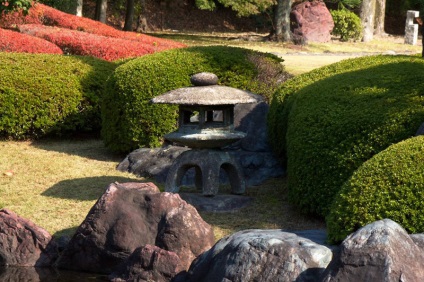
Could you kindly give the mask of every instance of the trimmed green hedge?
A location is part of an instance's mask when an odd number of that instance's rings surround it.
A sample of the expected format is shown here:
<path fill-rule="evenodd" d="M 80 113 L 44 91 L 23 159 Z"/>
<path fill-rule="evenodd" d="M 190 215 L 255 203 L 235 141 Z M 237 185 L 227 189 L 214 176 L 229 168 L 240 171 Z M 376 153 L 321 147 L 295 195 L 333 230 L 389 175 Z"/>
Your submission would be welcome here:
<path fill-rule="evenodd" d="M 327 220 L 329 239 L 334 243 L 344 240 L 346 236 L 369 223 L 386 218 L 390 218 L 398 223 L 411 233 L 419 233 L 424 232 L 424 214 L 423 210 L 424 196 L 424 136 L 418 136 L 391 146 L 364 163 L 343 186 L 338 196 L 336 197 Z"/>
<path fill-rule="evenodd" d="M 140 147 L 153 147 L 161 145 L 163 135 L 174 130 L 177 123 L 177 107 L 166 105 L 154 105 L 150 103 L 151 98 L 181 87 L 190 86 L 190 76 L 196 73 L 207 71 L 215 73 L 219 78 L 219 84 L 247 90 L 262 95 L 268 99 L 273 93 L 279 84 L 289 77 L 281 64 L 282 60 L 273 55 L 261 53 L 245 49 L 221 46 L 210 46 L 208 47 L 194 47 L 182 49 L 175 49 L 141 57 L 126 63 L 117 68 L 111 81 L 110 90 L 102 106 L 102 117 L 103 121 L 102 136 L 107 147 L 116 152 L 128 152 Z"/>
<path fill-rule="evenodd" d="M 340 62 L 297 77 L 285 83 L 272 100 L 269 118 L 270 143 L 283 161 L 287 156 L 287 167 L 289 182 L 289 198 L 306 212 L 325 216 L 329 211 L 331 202 L 344 183 L 361 164 L 392 144 L 413 136 L 424 119 L 424 78 L 424 62 L 421 58 L 413 56 L 369 56 Z"/>
<path fill-rule="evenodd" d="M 360 39 L 362 35 L 362 29 L 361 19 L 353 12 L 346 9 L 342 9 L 340 10 L 334 10 L 330 11 L 332 17 L 334 22 L 334 27 L 332 31 L 332 34 L 339 36 L 341 41 L 348 41 L 351 39 L 355 41 Z"/>
<path fill-rule="evenodd" d="M 101 126 L 99 100 L 105 91 L 105 83 L 115 68 L 115 64 L 88 57 L 83 57 L 43 54 L 7 53 L 0 53 L 0 139 L 17 139 L 36 138 L 51 134 L 63 134 L 76 131 L 99 131 Z"/>

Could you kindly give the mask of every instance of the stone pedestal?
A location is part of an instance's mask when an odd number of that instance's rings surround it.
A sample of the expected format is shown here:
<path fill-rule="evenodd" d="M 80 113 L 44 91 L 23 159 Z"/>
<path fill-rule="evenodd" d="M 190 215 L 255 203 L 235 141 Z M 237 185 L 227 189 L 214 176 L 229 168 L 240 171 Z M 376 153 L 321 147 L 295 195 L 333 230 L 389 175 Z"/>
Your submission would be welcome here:
<path fill-rule="evenodd" d="M 193 150 L 185 151 L 175 159 L 168 173 L 165 186 L 165 191 L 167 192 L 178 193 L 181 185 L 183 177 L 190 168 L 195 168 L 195 185 L 197 189 L 202 190 L 202 194 L 205 196 L 213 196 L 218 193 L 219 183 L 219 176 L 221 168 L 226 172 L 230 183 L 233 194 L 244 194 L 246 186 L 241 167 L 240 166 L 235 158 L 229 153 L 225 151 L 208 149 L 202 149 L 198 150 Z"/>
<path fill-rule="evenodd" d="M 414 18 L 419 17 L 419 11 L 415 11 L 409 10 L 408 12 L 407 10 L 407 15 L 405 27 L 405 39 L 404 44 L 416 45 L 418 36 L 418 24 L 415 23 Z"/>

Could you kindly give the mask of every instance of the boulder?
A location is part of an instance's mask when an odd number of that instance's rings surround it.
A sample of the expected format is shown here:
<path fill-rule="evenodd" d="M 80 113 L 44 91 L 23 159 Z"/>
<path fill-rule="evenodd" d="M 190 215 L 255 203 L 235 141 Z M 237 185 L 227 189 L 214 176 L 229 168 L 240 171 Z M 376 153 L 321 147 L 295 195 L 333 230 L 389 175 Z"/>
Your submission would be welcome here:
<path fill-rule="evenodd" d="M 23 266 L 27 267 L 31 266 L 42 267 L 46 267 L 51 266 L 58 257 L 58 253 L 56 245 L 51 236 L 45 229 L 37 226 L 29 220 L 20 217 L 15 213 L 6 209 L 2 209 L 0 212 L 0 266 Z"/>
<path fill-rule="evenodd" d="M 341 244 L 340 250 L 331 263 L 323 276 L 323 281 L 370 281 L 424 281 L 424 254 L 421 249 L 401 226 L 389 219 L 386 219 L 374 222 L 360 229 L 356 232 L 348 236 Z"/>
<path fill-rule="evenodd" d="M 309 42 L 327 42 L 331 40 L 331 33 L 334 27 L 334 21 L 328 9 L 323 1 L 305 1 L 295 6 L 291 12 L 290 17 L 292 24 L 293 35 L 295 40 L 306 43 Z"/>
<path fill-rule="evenodd" d="M 265 102 L 258 102 L 260 103 L 244 104 L 239 104 L 235 105 L 234 126 L 235 130 L 247 133 L 246 137 L 245 137 L 230 147 L 235 147 L 236 149 L 240 149 L 251 152 L 270 152 L 271 150 L 268 140 L 267 129 L 267 115 L 269 111 L 269 105 Z"/>
<path fill-rule="evenodd" d="M 166 250 L 177 254 L 181 262 L 180 269 L 187 269 L 194 258 L 211 247 L 214 242 L 212 227 L 202 220 L 195 208 L 182 200 L 178 194 L 160 193 L 157 187 L 152 183 L 115 183 L 109 185 L 106 191 L 92 208 L 86 218 L 80 226 L 61 255 L 56 266 L 60 268 L 110 274 L 138 248 L 148 245 L 154 245 Z"/>
<path fill-rule="evenodd" d="M 280 230 L 244 230 L 236 233 L 219 241 L 208 251 L 199 256 L 191 265 L 186 278 L 187 281 L 263 281 L 315 281 L 325 269 L 331 260 L 332 256 L 332 252 L 328 247 L 317 244 L 308 239 L 300 237 L 292 233 L 284 232 Z"/>
<path fill-rule="evenodd" d="M 127 281 L 147 281 L 164 282 L 169 281 L 178 274 L 182 270 L 180 269 L 181 263 L 179 257 L 173 252 L 169 252 L 156 246 L 146 245 L 146 246 L 138 248 L 134 251 L 124 264 L 120 267 L 118 271 L 109 276 L 110 280 L 114 282 Z"/>

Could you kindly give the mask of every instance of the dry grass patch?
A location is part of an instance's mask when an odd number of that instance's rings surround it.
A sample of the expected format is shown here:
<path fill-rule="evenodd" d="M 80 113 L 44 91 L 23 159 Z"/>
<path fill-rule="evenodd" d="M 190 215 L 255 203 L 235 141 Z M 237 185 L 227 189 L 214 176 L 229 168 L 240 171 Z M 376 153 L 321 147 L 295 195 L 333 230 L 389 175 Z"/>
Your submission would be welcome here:
<path fill-rule="evenodd" d="M 115 167 L 121 158 L 106 151 L 101 141 L 97 140 L 87 140 L 85 141 L 59 141 L 25 142 L 4 141 L 0 142 L 0 207 L 9 209 L 24 217 L 29 219 L 53 234 L 66 234 L 71 235 L 75 229 L 84 219 L 88 212 L 95 202 L 103 193 L 108 184 L 114 182 L 140 181 L 134 175 L 117 171 Z"/>
<path fill-rule="evenodd" d="M 5 141 L 0 142 L 0 208 L 8 208 L 23 217 L 27 218 L 56 236 L 65 235 L 71 235 L 80 224 L 96 201 L 104 192 L 106 187 L 112 182 L 147 181 L 146 179 L 138 178 L 131 174 L 119 172 L 115 168 L 124 156 L 113 155 L 104 148 L 102 141 L 98 140 L 70 141 L 71 140 L 25 142 Z M 323 221 L 304 216 L 287 202 L 286 196 L 287 192 L 285 178 L 271 180 L 260 186 L 248 188 L 247 195 L 254 198 L 254 204 L 235 213 L 200 213 L 204 220 L 213 226 L 217 240 L 239 230 L 255 228 L 277 228 L 291 230 L 318 228 L 325 228 Z"/>

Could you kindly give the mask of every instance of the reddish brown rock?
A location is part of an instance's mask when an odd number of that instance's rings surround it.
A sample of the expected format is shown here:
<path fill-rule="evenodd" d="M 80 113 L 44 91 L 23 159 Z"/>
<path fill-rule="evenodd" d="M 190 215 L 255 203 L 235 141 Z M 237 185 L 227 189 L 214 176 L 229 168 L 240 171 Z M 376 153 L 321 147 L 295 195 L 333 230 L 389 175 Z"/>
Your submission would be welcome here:
<path fill-rule="evenodd" d="M 6 209 L 2 209 L 0 212 L 0 265 L 13 266 L 29 266 L 44 267 L 51 266 L 58 256 L 56 245 L 52 239 L 51 235 L 47 231 L 28 220 L 20 217 L 15 213 Z"/>
<path fill-rule="evenodd" d="M 147 281 L 164 282 L 169 281 L 181 271 L 181 262 L 178 256 L 173 252 L 166 251 L 156 246 L 146 245 L 146 246 L 138 248 L 133 252 L 122 267 L 116 272 L 111 275 L 110 276 L 111 281 L 115 282 L 122 281 Z"/>
<path fill-rule="evenodd" d="M 155 245 L 165 250 L 176 253 L 181 261 L 181 269 L 187 269 L 194 258 L 211 247 L 214 242 L 212 227 L 202 220 L 195 208 L 182 200 L 178 194 L 166 193 L 161 193 L 153 183 L 125 183 L 123 184 L 111 184 L 106 191 L 93 207 L 71 240 L 59 259 L 58 267 L 62 268 L 110 274 L 138 248 L 147 245 Z"/>
<path fill-rule="evenodd" d="M 298 41 L 306 43 L 309 42 L 327 42 L 331 40 L 331 33 L 334 27 L 334 22 L 331 15 L 324 2 L 320 1 L 305 1 L 295 6 L 290 15 L 294 39 Z"/>

